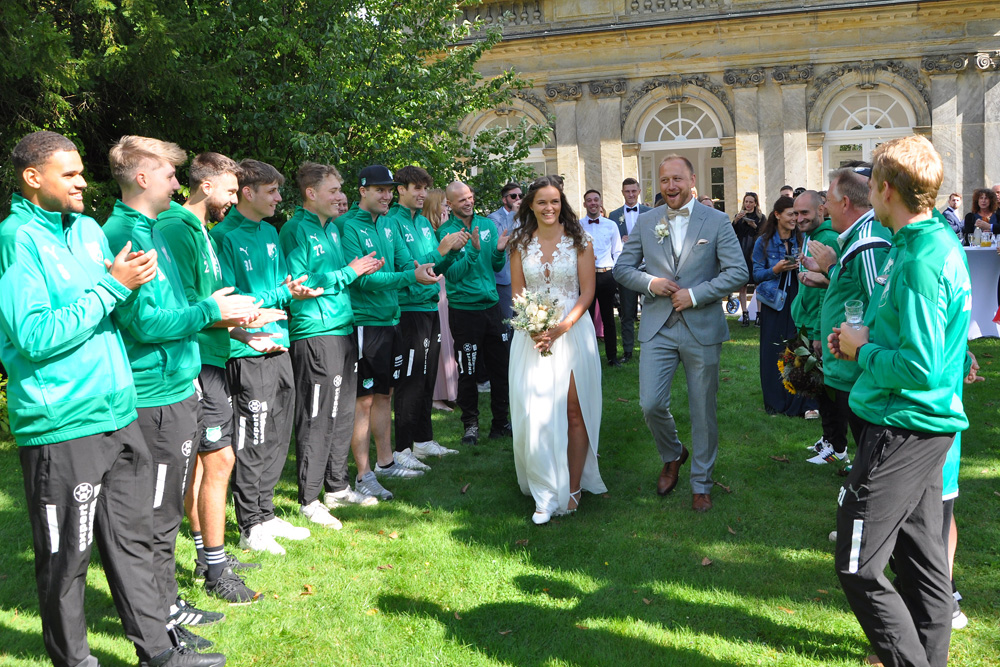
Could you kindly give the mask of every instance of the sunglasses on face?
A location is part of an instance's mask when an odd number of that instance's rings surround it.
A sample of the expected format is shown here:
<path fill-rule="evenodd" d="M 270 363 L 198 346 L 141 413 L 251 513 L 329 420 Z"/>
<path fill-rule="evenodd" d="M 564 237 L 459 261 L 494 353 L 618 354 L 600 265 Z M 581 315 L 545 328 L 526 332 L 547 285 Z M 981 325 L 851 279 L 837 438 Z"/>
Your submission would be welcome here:
<path fill-rule="evenodd" d="M 520 199 L 524 196 L 520 193 L 508 193 L 507 197 L 516 200 Z"/>

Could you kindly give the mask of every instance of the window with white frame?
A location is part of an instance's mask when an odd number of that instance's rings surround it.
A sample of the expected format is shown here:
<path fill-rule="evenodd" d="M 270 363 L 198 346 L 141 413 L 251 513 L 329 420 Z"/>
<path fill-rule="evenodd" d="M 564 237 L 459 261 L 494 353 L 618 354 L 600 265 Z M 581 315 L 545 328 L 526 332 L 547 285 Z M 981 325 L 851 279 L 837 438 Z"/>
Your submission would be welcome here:
<path fill-rule="evenodd" d="M 887 140 L 912 134 L 916 119 L 912 106 L 901 93 L 886 85 L 881 85 L 876 89 L 867 91 L 856 89 L 846 90 L 832 101 L 823 119 L 824 143 L 824 173 L 837 168 L 855 160 L 869 161 L 874 148 Z"/>

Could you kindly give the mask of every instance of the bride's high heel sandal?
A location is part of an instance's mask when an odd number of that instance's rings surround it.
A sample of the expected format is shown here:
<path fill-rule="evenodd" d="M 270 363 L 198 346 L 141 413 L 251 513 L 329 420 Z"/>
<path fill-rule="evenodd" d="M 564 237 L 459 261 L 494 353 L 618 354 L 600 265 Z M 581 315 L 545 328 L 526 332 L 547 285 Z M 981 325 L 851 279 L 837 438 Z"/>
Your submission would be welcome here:
<path fill-rule="evenodd" d="M 575 504 L 572 508 L 568 508 L 564 510 L 559 510 L 556 514 L 559 516 L 563 516 L 570 515 L 576 512 L 582 498 L 582 490 L 578 488 L 578 490 L 569 494 L 570 498 Z"/>

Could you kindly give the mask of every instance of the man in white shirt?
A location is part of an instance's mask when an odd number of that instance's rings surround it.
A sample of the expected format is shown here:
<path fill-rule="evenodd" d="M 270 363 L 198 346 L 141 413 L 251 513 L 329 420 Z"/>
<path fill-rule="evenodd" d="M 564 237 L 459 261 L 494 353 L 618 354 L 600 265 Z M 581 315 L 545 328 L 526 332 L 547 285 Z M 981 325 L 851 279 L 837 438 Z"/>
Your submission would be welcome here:
<path fill-rule="evenodd" d="M 495 223 L 499 234 L 509 233 L 513 232 L 514 219 L 522 198 L 522 188 L 517 182 L 509 182 L 500 190 L 502 206 L 487 217 Z M 495 274 L 500 307 L 503 318 L 508 319 L 513 318 L 510 269 L 509 257 L 503 268 Z"/>
<path fill-rule="evenodd" d="M 614 210 L 609 214 L 610 219 L 617 224 L 623 244 L 627 241 L 636 224 L 639 215 L 653 209 L 640 203 L 641 190 L 638 181 L 634 178 L 629 177 L 624 180 L 622 186 L 622 193 L 625 203 L 622 207 Z M 622 363 L 630 362 L 633 354 L 635 337 L 635 323 L 637 319 L 640 294 L 622 285 L 618 285 L 619 299 L 619 311 L 623 352 Z"/>
<path fill-rule="evenodd" d="M 595 304 L 599 305 L 604 331 L 604 339 L 606 354 L 609 364 L 616 367 L 622 364 L 617 355 L 617 331 L 614 316 L 614 299 L 617 288 L 612 271 L 623 246 L 618 228 L 612 220 L 601 216 L 602 202 L 601 192 L 591 189 L 584 194 L 584 203 L 587 215 L 581 222 L 584 229 L 593 239 L 596 275 L 595 298 L 588 309 L 594 318 Z"/>

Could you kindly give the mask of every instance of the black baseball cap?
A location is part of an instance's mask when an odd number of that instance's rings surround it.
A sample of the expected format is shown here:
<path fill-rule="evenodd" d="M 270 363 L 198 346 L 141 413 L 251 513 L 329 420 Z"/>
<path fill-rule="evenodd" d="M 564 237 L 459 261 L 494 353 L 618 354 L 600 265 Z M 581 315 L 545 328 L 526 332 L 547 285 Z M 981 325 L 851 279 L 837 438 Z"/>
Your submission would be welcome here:
<path fill-rule="evenodd" d="M 362 169 L 359 175 L 359 186 L 364 187 L 376 185 L 400 185 L 393 178 L 392 174 L 387 167 L 380 165 L 371 165 Z"/>

